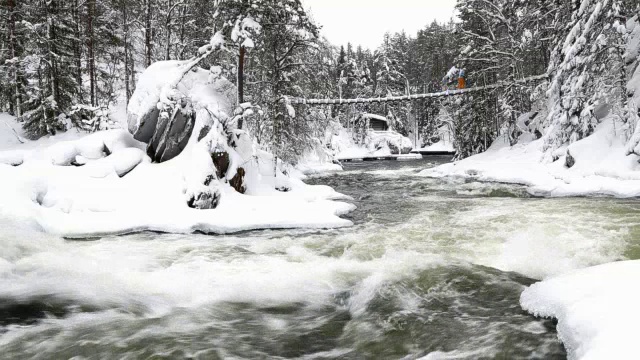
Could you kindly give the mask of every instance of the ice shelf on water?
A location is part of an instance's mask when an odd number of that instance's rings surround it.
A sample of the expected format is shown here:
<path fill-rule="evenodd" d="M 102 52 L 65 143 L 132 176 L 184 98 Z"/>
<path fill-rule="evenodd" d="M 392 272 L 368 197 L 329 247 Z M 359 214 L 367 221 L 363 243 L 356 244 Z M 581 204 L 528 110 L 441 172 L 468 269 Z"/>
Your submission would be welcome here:
<path fill-rule="evenodd" d="M 532 285 L 522 293 L 520 301 L 524 309 L 538 316 L 557 318 L 559 336 L 571 358 L 587 360 L 606 359 L 637 359 L 637 326 L 640 322 L 640 314 L 636 309 L 640 299 L 640 289 L 637 285 L 640 274 L 640 259 L 606 264 L 575 271 L 540 282 Z"/>

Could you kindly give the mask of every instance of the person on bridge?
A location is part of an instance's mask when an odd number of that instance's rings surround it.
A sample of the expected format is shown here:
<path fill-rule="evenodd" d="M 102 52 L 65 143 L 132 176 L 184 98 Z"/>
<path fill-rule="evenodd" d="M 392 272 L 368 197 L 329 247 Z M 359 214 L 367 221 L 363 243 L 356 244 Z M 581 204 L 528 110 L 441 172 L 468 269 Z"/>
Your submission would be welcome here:
<path fill-rule="evenodd" d="M 465 70 L 461 68 L 459 71 L 458 78 L 458 89 L 465 89 L 466 85 L 465 74 Z"/>

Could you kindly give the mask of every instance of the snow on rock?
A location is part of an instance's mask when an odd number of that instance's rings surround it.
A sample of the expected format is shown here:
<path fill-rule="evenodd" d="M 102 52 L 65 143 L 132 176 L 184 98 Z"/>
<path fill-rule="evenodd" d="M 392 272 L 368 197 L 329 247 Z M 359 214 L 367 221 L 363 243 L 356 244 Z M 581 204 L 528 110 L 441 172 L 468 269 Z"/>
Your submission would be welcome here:
<path fill-rule="evenodd" d="M 166 98 L 167 94 L 163 94 L 163 89 L 170 89 L 176 86 L 180 81 L 184 71 L 183 67 L 187 65 L 188 61 L 159 61 L 149 66 L 140 76 L 136 85 L 136 89 L 131 98 L 127 106 L 128 120 L 128 126 L 129 130 L 138 141 L 148 142 L 151 138 L 156 127 L 157 118 L 160 112 L 157 105 L 161 100 L 161 96 Z"/>
<path fill-rule="evenodd" d="M 413 146 L 410 139 L 394 131 L 379 131 L 367 130 L 359 139 L 355 139 L 351 132 L 343 127 L 339 123 L 334 123 L 327 131 L 327 138 L 326 143 L 328 148 L 332 150 L 338 160 L 358 158 L 366 157 L 387 156 L 394 154 L 407 154 L 412 150 Z"/>
<path fill-rule="evenodd" d="M 640 275 L 640 260 L 616 262 L 578 270 L 531 285 L 521 295 L 520 302 L 523 309 L 537 316 L 546 317 L 553 317 L 558 319 L 557 331 L 560 339 L 566 347 L 570 359 L 590 360 L 595 359 L 637 359 L 636 340 L 637 334 L 635 329 L 640 321 L 640 313 L 635 310 L 640 300 L 640 289 L 635 285 Z"/>
<path fill-rule="evenodd" d="M 413 145 L 410 139 L 394 131 L 369 131 L 366 144 L 369 149 L 379 151 L 383 149 L 388 149 L 390 154 L 408 154 L 413 149 Z"/>

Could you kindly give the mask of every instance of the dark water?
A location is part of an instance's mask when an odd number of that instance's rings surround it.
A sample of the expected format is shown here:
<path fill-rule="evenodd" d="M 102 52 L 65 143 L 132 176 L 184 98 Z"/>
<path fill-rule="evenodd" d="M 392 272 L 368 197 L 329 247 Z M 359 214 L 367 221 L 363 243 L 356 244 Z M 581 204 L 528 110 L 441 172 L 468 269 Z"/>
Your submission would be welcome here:
<path fill-rule="evenodd" d="M 567 357 L 551 320 L 537 319 L 522 311 L 517 301 L 524 287 L 539 279 L 581 267 L 640 255 L 636 215 L 640 207 L 634 201 L 607 199 L 532 199 L 522 187 L 419 177 L 418 171 L 449 159 L 439 157 L 409 162 L 394 161 L 349 164 L 342 173 L 310 178 L 309 183 L 327 184 L 353 197 L 358 209 L 349 215 L 356 225 L 346 229 L 318 231 L 290 230 L 260 231 L 227 236 L 139 234 L 88 241 L 71 241 L 4 228 L 0 232 L 0 358 L 185 358 L 418 359 L 520 359 L 529 358 L 550 359 Z"/>

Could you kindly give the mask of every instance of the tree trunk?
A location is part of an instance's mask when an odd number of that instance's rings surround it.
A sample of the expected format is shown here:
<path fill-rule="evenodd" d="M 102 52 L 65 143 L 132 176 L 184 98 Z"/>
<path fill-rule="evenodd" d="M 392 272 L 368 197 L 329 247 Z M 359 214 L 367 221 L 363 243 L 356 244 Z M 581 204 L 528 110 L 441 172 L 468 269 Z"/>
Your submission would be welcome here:
<path fill-rule="evenodd" d="M 9 39 L 10 57 L 15 60 L 18 55 L 17 52 L 17 40 L 15 30 L 16 17 L 15 0 L 8 0 L 8 8 L 9 14 L 8 21 Z M 21 100 L 20 81 L 19 76 L 18 65 L 15 61 L 12 66 L 13 70 L 14 90 L 15 104 L 14 113 L 17 117 L 21 117 L 21 109 L 22 107 Z M 11 102 L 11 103 L 13 107 L 13 102 Z"/>
<path fill-rule="evenodd" d="M 166 28 L 166 35 L 165 60 L 169 60 L 170 58 L 170 51 L 171 29 L 171 12 L 173 9 L 171 2 L 171 0 L 169 0 L 168 4 L 168 8 L 170 9 L 169 13 L 167 15 L 165 24 Z"/>
<path fill-rule="evenodd" d="M 87 8 L 87 45 L 88 57 L 87 61 L 90 86 L 90 100 L 91 106 L 96 106 L 96 100 L 95 67 L 94 44 L 94 35 L 93 26 L 95 7 L 95 0 L 87 0 L 86 4 Z"/>
<path fill-rule="evenodd" d="M 152 0 L 146 0 L 145 21 L 145 52 L 146 56 L 145 59 L 145 63 L 147 67 L 151 65 L 152 59 L 152 26 L 151 21 L 152 15 L 151 17 Z"/>
<path fill-rule="evenodd" d="M 128 105 L 131 95 L 130 81 L 129 54 L 129 41 L 128 34 L 129 30 L 128 21 L 128 15 L 127 2 L 126 0 L 122 0 L 122 5 L 123 29 L 123 39 L 124 53 L 125 83 L 125 90 L 126 102 Z"/>
<path fill-rule="evenodd" d="M 185 14 L 187 7 L 183 5 L 180 11 L 180 51 L 178 55 L 177 55 L 179 59 L 183 59 L 183 53 L 186 46 L 184 45 L 185 31 Z"/>
<path fill-rule="evenodd" d="M 73 49 L 74 55 L 75 69 L 74 70 L 78 96 L 81 102 L 83 101 L 82 72 L 82 61 L 81 36 L 79 24 L 80 24 L 79 7 L 78 0 L 74 0 L 72 12 L 73 23 L 73 30 L 75 38 L 73 42 Z"/>
<path fill-rule="evenodd" d="M 58 104 L 60 104 L 59 78 L 58 75 L 57 52 L 57 35 L 55 30 L 56 20 L 55 16 L 57 13 L 57 7 L 56 0 L 51 0 L 47 7 L 47 42 L 49 51 L 47 56 L 49 69 L 49 82 L 52 99 Z"/>
<path fill-rule="evenodd" d="M 244 68 L 245 56 L 246 50 L 244 46 L 240 46 L 238 60 L 237 83 L 237 100 L 238 104 L 244 103 Z M 242 129 L 243 121 L 242 116 L 238 121 L 238 126 L 237 124 L 238 129 Z"/>

